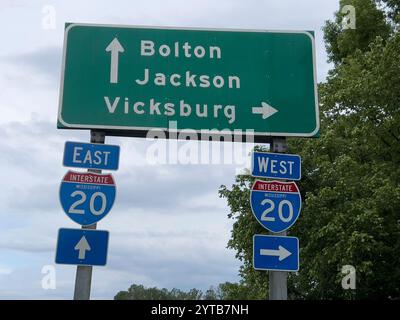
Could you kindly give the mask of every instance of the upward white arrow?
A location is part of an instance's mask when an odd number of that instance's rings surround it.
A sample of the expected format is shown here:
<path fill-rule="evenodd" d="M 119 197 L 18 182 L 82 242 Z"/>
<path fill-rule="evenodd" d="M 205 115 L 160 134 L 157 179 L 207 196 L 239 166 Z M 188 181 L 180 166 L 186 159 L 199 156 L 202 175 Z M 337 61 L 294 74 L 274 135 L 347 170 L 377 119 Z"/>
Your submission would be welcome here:
<path fill-rule="evenodd" d="M 78 242 L 74 248 L 75 250 L 79 250 L 79 254 L 78 258 L 82 260 L 83 259 L 85 259 L 86 253 L 86 251 L 90 251 L 91 249 L 91 248 L 85 237 L 86 236 L 82 236 L 82 237 L 79 242 Z"/>
<path fill-rule="evenodd" d="M 124 51 L 124 49 L 117 38 L 114 38 L 104 51 L 109 52 L 111 52 L 111 56 L 110 77 L 110 83 L 118 83 L 118 73 L 119 57 L 119 53 L 125 52 Z"/>
<path fill-rule="evenodd" d="M 252 113 L 255 114 L 262 114 L 262 119 L 266 119 L 275 114 L 278 110 L 274 108 L 267 103 L 265 102 L 261 102 L 261 107 L 253 107 L 252 109 Z"/>
<path fill-rule="evenodd" d="M 266 249 L 260 249 L 260 255 L 269 256 L 277 256 L 279 257 L 279 261 L 281 261 L 285 259 L 291 255 L 292 253 L 285 248 L 279 245 L 278 250 Z"/>

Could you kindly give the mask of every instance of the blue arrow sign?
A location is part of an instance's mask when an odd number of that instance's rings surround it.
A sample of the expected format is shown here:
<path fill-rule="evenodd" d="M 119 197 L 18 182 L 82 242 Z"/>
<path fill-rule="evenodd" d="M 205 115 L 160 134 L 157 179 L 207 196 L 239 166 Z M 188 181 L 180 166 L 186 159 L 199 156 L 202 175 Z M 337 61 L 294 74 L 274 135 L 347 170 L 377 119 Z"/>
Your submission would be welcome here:
<path fill-rule="evenodd" d="M 119 165 L 119 158 L 120 148 L 119 146 L 111 145 L 87 143 L 75 142 L 70 142 L 66 141 L 65 145 L 63 162 L 63 166 L 93 169 L 117 170 Z"/>
<path fill-rule="evenodd" d="M 274 179 L 295 180 L 301 180 L 301 159 L 299 155 L 281 154 L 275 153 L 253 152 L 252 155 L 252 160 L 251 175 L 255 177 L 270 178 Z"/>
<path fill-rule="evenodd" d="M 105 174 L 83 173 L 68 171 L 61 182 L 60 191 L 60 201 L 63 209 L 70 218 L 75 222 L 84 226 L 87 226 L 96 223 L 106 216 L 109 211 L 110 211 L 115 199 L 116 193 L 116 187 L 113 178 L 111 174 Z"/>
<path fill-rule="evenodd" d="M 254 235 L 253 240 L 253 263 L 254 269 L 259 270 L 291 271 L 295 272 L 299 270 L 299 243 L 298 238 L 294 237 L 280 236 Z"/>
<path fill-rule="evenodd" d="M 58 264 L 67 264 L 93 266 L 102 266 L 106 265 L 107 257 L 109 233 L 108 231 L 81 229 L 70 229 L 63 228 L 59 229 L 55 262 Z"/>
<path fill-rule="evenodd" d="M 256 180 L 252 187 L 250 196 L 251 208 L 253 213 L 257 220 L 263 227 L 272 232 L 277 233 L 287 230 L 295 223 L 299 216 L 301 209 L 301 198 L 299 190 L 295 182 L 266 181 Z"/>

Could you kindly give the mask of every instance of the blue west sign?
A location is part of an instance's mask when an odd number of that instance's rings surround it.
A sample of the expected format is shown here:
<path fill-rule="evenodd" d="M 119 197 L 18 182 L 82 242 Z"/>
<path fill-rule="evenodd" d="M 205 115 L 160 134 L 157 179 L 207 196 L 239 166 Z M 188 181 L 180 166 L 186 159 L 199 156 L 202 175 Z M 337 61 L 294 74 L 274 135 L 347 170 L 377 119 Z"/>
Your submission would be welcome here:
<path fill-rule="evenodd" d="M 251 175 L 255 177 L 270 178 L 274 179 L 297 180 L 301 180 L 301 159 L 299 155 L 273 153 L 257 152 L 252 152 L 252 164 Z"/>
<path fill-rule="evenodd" d="M 101 220 L 110 211 L 115 199 L 116 193 L 116 188 L 114 180 L 111 174 L 77 173 L 79 172 L 68 171 L 62 181 L 60 188 L 60 201 L 63 209 L 72 220 L 77 223 L 85 226 L 94 224 Z"/>
<path fill-rule="evenodd" d="M 65 144 L 64 156 L 63 161 L 63 165 L 69 167 L 73 167 L 93 169 L 116 170 L 118 169 L 120 148 L 119 146 L 111 145 L 87 143 L 75 142 L 71 142 L 67 141 Z"/>
<path fill-rule="evenodd" d="M 67 264 L 93 266 L 102 266 L 106 265 L 107 257 L 109 233 L 108 231 L 81 229 L 69 229 L 61 228 L 59 231 L 57 243 L 56 257 L 55 262 L 58 264 Z"/>
<path fill-rule="evenodd" d="M 272 232 L 278 233 L 288 229 L 294 224 L 299 216 L 301 209 L 301 198 L 299 190 L 295 182 L 289 182 L 273 181 L 269 182 L 258 180 L 256 180 L 252 186 L 250 198 L 252 211 L 258 221 L 263 227 Z"/>
<path fill-rule="evenodd" d="M 291 271 L 295 272 L 299 270 L 299 243 L 298 238 L 294 237 L 273 236 L 261 235 L 254 235 L 253 242 L 253 263 L 254 269 L 259 270 Z"/>

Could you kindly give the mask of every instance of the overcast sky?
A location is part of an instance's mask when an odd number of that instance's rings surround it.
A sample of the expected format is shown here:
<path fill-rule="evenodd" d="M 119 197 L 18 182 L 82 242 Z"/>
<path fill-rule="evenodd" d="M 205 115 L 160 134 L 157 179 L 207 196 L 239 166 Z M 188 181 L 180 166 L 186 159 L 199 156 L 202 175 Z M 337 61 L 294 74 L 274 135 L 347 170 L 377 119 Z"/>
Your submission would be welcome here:
<path fill-rule="evenodd" d="M 2 182 L 0 197 L 0 299 L 70 299 L 73 295 L 75 266 L 56 265 L 56 290 L 44 290 L 41 285 L 43 266 L 54 265 L 57 232 L 60 227 L 78 228 L 61 209 L 58 196 L 60 181 L 68 169 L 61 165 L 65 141 L 89 141 L 89 131 L 61 130 L 56 129 L 64 22 L 73 22 L 158 26 L 291 30 L 314 30 L 316 34 L 317 66 L 318 81 L 323 81 L 330 66 L 326 62 L 322 33 L 324 21 L 331 18 L 338 7 L 338 0 L 287 0 L 251 1 L 221 0 L 181 1 L 177 0 L 113 1 L 104 0 L 78 1 L 1 0 L 0 5 L 0 49 L 0 178 Z M 106 143 L 121 145 L 120 169 L 113 173 L 117 186 L 117 197 L 113 209 L 98 225 L 99 229 L 110 231 L 110 243 L 107 267 L 94 267 L 92 286 L 92 299 L 111 299 L 118 291 L 127 289 L 132 283 L 161 287 L 186 289 L 197 288 L 204 290 L 225 281 L 237 282 L 239 262 L 235 258 L 235 252 L 226 249 L 232 222 L 227 217 L 229 210 L 224 199 L 218 199 L 218 189 L 221 184 L 232 185 L 235 175 L 246 163 L 199 165 L 168 164 L 150 165 L 146 155 L 153 142 L 142 139 L 106 137 Z M 240 155 L 246 159 L 246 148 L 235 151 Z M 48 17 L 55 11 L 54 26 Z"/>

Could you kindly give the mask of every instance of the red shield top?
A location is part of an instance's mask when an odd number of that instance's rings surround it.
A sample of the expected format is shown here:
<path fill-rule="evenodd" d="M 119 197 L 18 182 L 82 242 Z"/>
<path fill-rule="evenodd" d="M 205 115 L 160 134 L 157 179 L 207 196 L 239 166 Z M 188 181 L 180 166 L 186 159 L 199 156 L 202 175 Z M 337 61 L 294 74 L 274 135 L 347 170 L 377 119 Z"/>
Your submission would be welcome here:
<path fill-rule="evenodd" d="M 267 181 L 269 182 L 264 181 L 256 180 L 252 187 L 253 192 L 254 191 L 272 192 L 283 193 L 299 193 L 299 190 L 295 182 L 291 182 L 271 181 Z"/>
<path fill-rule="evenodd" d="M 113 178 L 111 174 L 105 174 L 87 173 L 83 173 L 71 171 L 68 171 L 66 175 L 64 176 L 63 181 L 64 182 L 78 183 L 87 184 L 92 184 L 111 185 L 115 185 L 114 179 Z"/>

